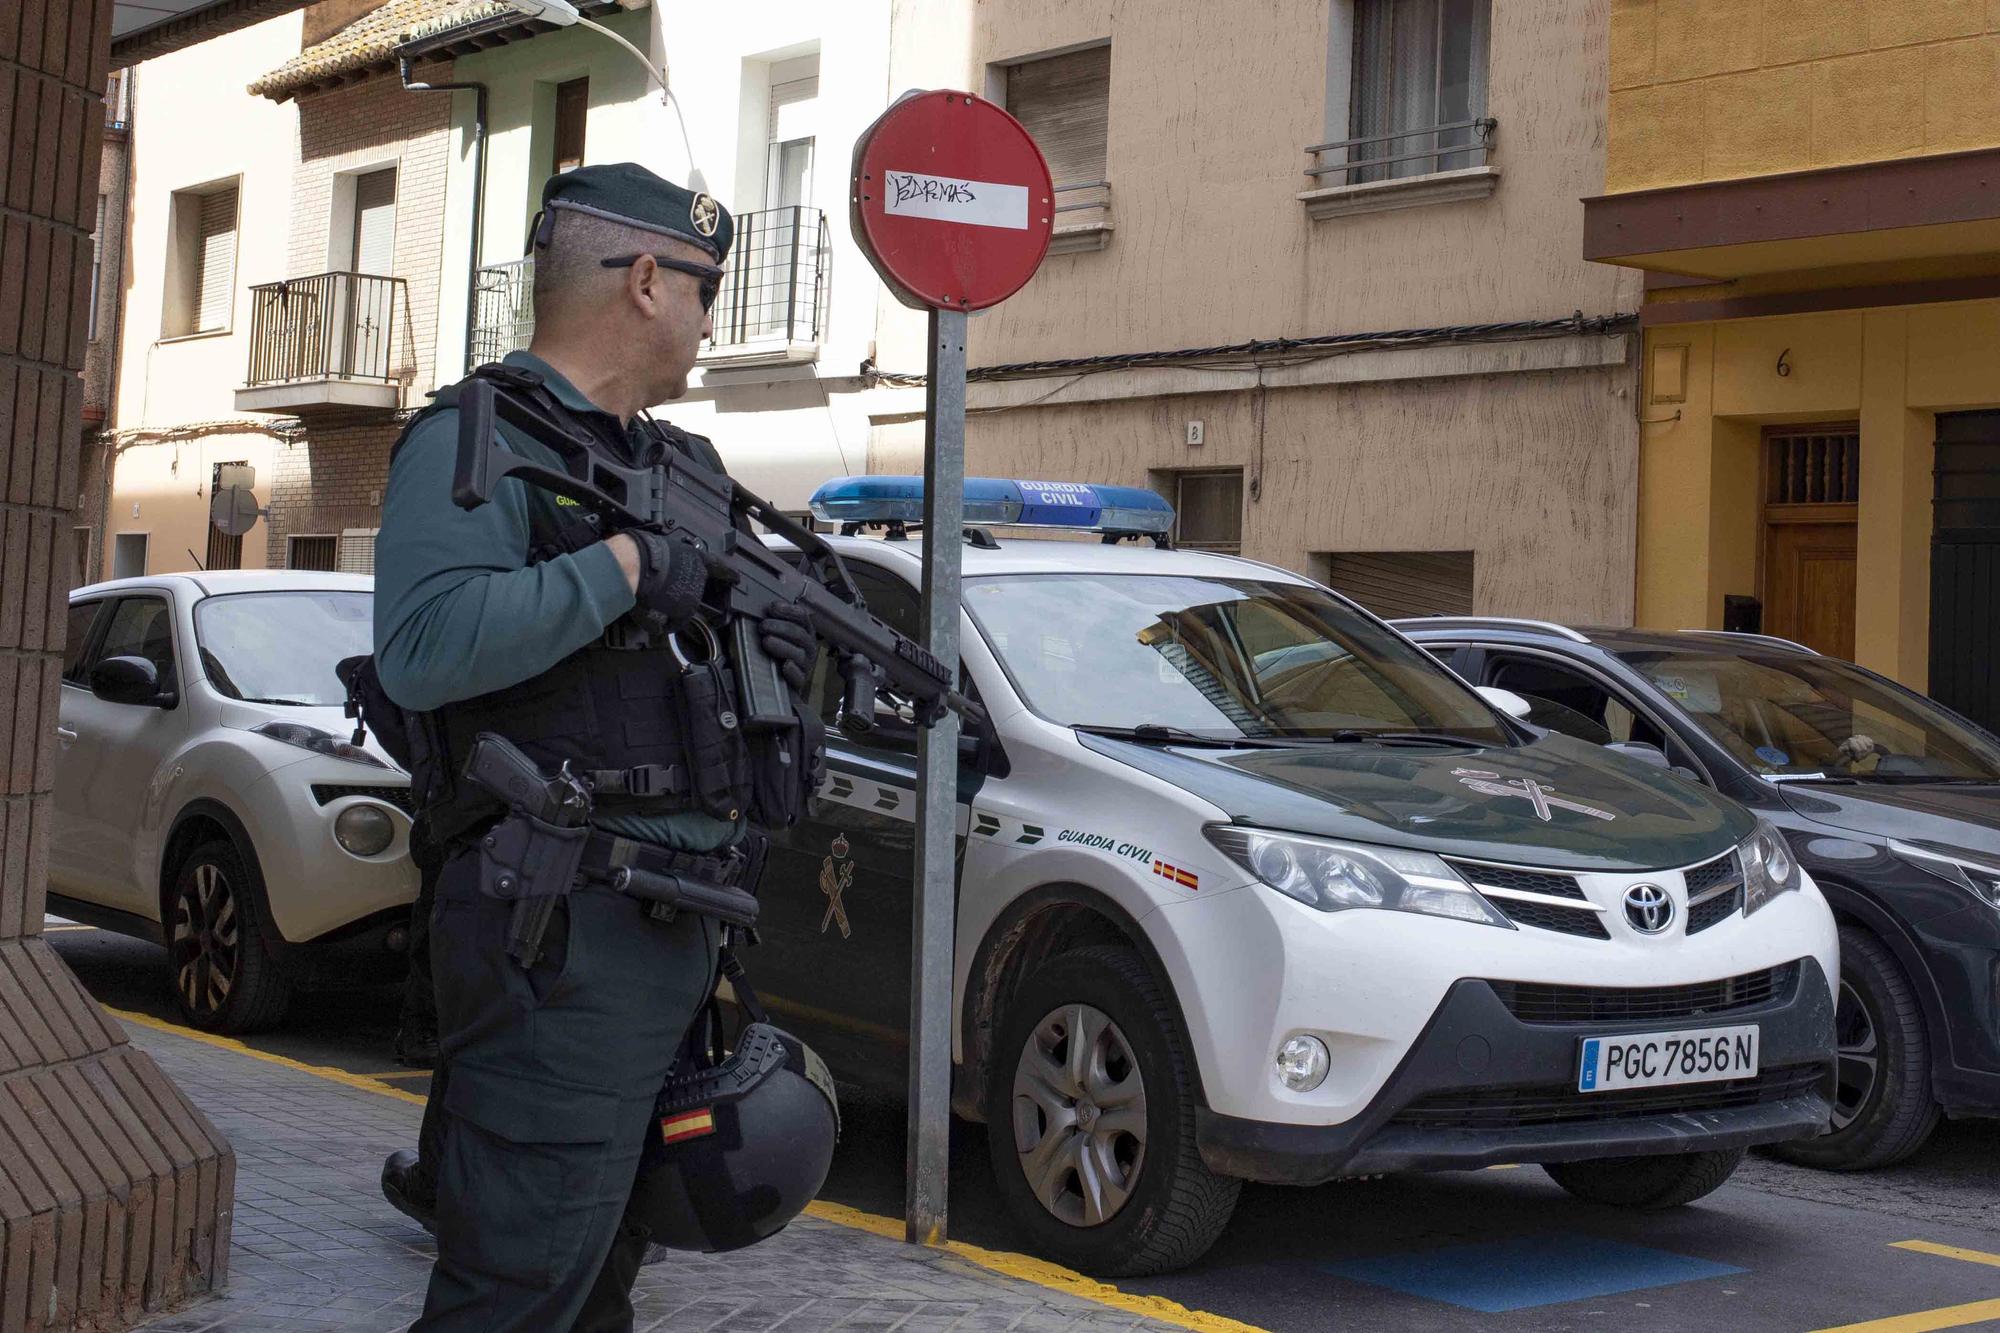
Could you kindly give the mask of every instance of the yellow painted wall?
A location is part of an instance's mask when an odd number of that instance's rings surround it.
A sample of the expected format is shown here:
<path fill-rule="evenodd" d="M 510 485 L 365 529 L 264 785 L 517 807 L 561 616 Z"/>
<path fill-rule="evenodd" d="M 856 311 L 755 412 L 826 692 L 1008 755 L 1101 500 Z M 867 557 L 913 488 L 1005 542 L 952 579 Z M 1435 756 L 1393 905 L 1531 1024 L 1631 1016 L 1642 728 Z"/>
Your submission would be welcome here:
<path fill-rule="evenodd" d="M 1612 0 L 1610 131 L 1606 189 L 1619 192 L 2000 145 L 2000 5 L 1986 0 Z"/>
<path fill-rule="evenodd" d="M 1857 558 L 1856 659 L 1919 690 L 1927 680 L 1933 440 L 1937 413 L 2000 406 L 2000 300 L 1705 324 L 1658 326 L 1648 331 L 1641 445 L 1637 624 L 1653 628 L 1719 627 L 1725 593 L 1754 593 L 1761 532 L 1760 426 L 1859 419 L 1862 475 Z M 1666 390 L 1661 365 L 1677 363 L 1686 348 L 1685 402 L 1659 402 Z M 1790 373 L 1777 373 L 1780 352 Z"/>

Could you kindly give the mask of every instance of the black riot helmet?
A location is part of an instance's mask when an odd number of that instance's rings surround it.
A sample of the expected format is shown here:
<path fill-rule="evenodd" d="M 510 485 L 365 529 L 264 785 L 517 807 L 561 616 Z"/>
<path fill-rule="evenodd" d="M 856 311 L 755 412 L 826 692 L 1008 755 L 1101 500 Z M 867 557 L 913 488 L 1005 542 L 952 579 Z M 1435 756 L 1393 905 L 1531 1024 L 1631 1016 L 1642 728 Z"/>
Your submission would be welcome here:
<path fill-rule="evenodd" d="M 796 1037 L 765 1022 L 753 1022 L 744 1029 L 731 1054 L 720 1063 L 677 1070 L 658 1099 L 656 1123 L 648 1140 L 627 1214 L 650 1230 L 652 1242 L 676 1250 L 717 1253 L 749 1246 L 778 1232 L 807 1207 L 825 1180 L 838 1135 L 838 1106 L 831 1079 L 824 1063 Z"/>

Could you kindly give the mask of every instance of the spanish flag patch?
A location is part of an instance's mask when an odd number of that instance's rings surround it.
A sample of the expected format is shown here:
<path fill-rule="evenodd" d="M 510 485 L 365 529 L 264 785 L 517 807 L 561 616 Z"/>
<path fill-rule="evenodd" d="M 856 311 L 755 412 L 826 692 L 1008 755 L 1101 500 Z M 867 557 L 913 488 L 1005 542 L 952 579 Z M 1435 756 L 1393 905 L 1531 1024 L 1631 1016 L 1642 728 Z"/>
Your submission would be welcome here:
<path fill-rule="evenodd" d="M 662 1118 L 660 1124 L 665 1143 L 670 1144 L 711 1134 L 716 1130 L 713 1115 L 709 1109 L 703 1108 Z"/>

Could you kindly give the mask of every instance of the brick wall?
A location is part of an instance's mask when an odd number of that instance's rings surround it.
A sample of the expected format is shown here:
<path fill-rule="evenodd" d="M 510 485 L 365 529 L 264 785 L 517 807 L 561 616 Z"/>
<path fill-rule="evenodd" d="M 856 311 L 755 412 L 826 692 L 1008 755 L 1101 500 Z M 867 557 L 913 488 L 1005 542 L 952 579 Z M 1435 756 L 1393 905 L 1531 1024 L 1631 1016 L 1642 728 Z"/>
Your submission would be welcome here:
<path fill-rule="evenodd" d="M 393 276 L 405 279 L 405 305 L 395 313 L 398 329 L 393 366 L 405 379 L 404 405 L 420 405 L 432 384 L 447 164 L 450 141 L 450 94 L 405 92 L 396 76 L 386 75 L 361 84 L 307 96 L 299 100 L 299 136 L 290 237 L 290 273 L 302 276 L 346 267 L 347 259 L 329 263 L 338 181 L 341 176 L 392 165 L 398 170 Z M 421 78 L 449 79 L 449 64 L 420 66 Z"/>
<path fill-rule="evenodd" d="M 402 429 L 402 414 L 391 419 L 376 414 L 354 419 L 314 419 L 301 437 L 277 451 L 268 507 L 266 568 L 286 567 L 288 538 L 292 534 L 338 535 L 346 528 L 375 528 L 380 524 L 381 495 L 387 479 L 389 450 Z"/>
<path fill-rule="evenodd" d="M 1625 191 L 2000 145 L 2000 5 L 1985 0 L 1612 0 L 1610 133 L 1607 190 Z"/>

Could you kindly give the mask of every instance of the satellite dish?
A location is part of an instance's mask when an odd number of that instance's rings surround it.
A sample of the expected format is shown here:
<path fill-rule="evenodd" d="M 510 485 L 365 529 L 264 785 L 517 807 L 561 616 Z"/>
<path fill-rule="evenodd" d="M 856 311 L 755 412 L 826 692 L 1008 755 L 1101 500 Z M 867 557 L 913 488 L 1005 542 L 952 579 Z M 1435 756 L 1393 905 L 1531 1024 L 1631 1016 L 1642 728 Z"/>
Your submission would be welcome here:
<path fill-rule="evenodd" d="M 247 532 L 263 514 L 253 493 L 247 487 L 229 486 L 216 489 L 211 499 L 210 518 L 213 526 L 228 536 L 241 536 Z"/>

